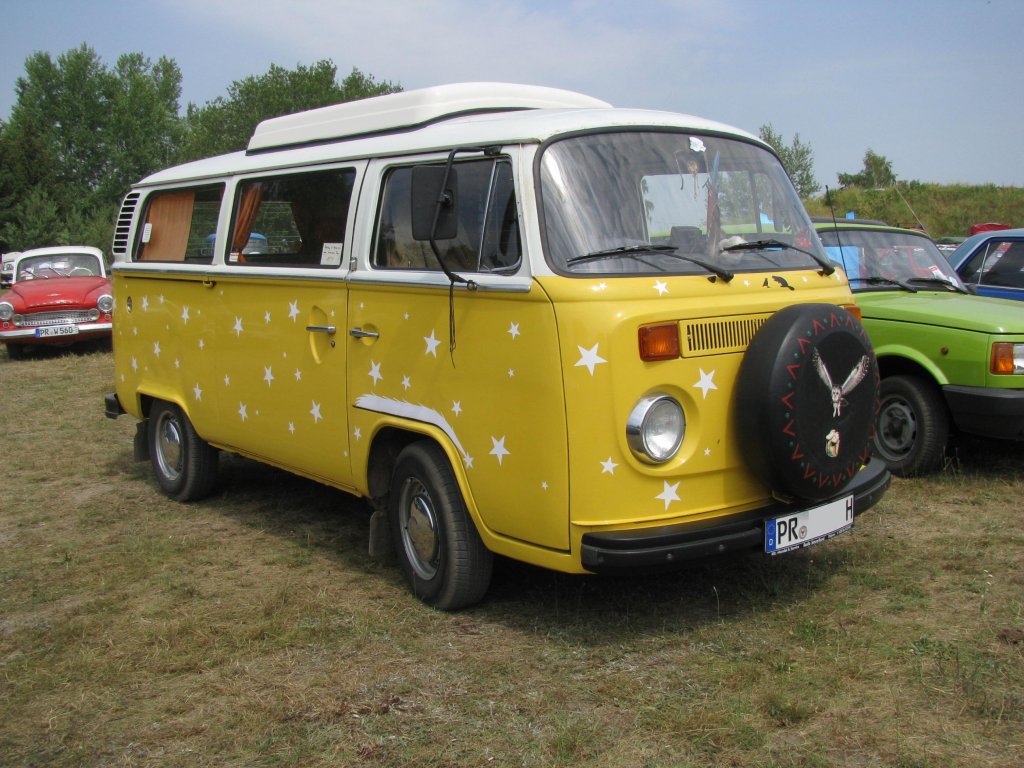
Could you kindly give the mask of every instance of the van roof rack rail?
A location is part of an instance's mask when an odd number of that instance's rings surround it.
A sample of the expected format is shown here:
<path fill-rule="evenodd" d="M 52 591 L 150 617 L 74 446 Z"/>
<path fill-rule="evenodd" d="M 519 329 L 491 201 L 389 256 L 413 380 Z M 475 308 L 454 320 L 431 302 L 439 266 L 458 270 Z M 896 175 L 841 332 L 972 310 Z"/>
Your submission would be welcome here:
<path fill-rule="evenodd" d="M 609 108 L 610 103 L 579 93 L 550 87 L 486 82 L 470 82 L 431 87 L 347 102 L 265 120 L 258 124 L 248 144 L 247 153 L 255 153 L 287 147 L 319 144 L 382 133 L 415 129 L 437 121 L 468 114 L 528 109 Z"/>

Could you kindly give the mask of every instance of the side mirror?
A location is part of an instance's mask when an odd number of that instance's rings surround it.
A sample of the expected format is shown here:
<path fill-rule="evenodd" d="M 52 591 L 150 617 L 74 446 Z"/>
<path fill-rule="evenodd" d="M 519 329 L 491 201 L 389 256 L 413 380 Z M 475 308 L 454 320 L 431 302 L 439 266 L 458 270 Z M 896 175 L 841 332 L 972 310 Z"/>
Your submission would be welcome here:
<path fill-rule="evenodd" d="M 411 188 L 412 234 L 415 241 L 452 239 L 457 236 L 458 223 L 457 212 L 457 170 L 450 165 L 428 165 L 414 166 L 412 170 Z"/>

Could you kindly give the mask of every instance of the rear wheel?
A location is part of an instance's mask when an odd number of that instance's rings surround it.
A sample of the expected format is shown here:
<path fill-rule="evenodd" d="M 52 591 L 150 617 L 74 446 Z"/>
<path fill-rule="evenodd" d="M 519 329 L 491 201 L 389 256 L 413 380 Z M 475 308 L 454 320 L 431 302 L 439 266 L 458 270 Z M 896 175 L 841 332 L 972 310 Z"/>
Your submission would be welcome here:
<path fill-rule="evenodd" d="M 883 459 L 893 474 L 903 477 L 925 474 L 938 468 L 943 460 L 949 432 L 949 418 L 944 404 L 936 388 L 917 376 L 892 376 L 881 380 L 879 408 L 873 446 L 876 454 Z"/>
<path fill-rule="evenodd" d="M 193 501 L 207 496 L 215 484 L 218 467 L 218 451 L 200 438 L 187 418 L 179 407 L 171 403 L 157 402 L 153 407 L 149 416 L 148 437 L 150 458 L 159 484 L 166 495 L 179 501 Z"/>
<path fill-rule="evenodd" d="M 399 455 L 392 478 L 389 505 L 395 548 L 412 591 L 424 602 L 444 610 L 455 610 L 477 603 L 486 592 L 491 580 L 493 557 L 483 544 L 466 508 L 453 471 L 444 452 L 434 443 L 420 442 L 406 447 Z"/>

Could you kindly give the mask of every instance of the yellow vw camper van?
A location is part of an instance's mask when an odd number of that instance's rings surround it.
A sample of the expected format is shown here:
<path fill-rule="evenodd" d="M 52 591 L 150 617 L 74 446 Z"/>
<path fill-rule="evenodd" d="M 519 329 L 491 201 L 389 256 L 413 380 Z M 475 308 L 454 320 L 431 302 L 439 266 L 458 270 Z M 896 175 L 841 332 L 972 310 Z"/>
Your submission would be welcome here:
<path fill-rule="evenodd" d="M 555 89 L 494 83 L 467 83 L 399 93 L 267 120 L 257 126 L 246 151 L 182 165 L 142 179 L 124 198 L 114 239 L 116 393 L 106 396 L 106 415 L 139 419 L 135 456 L 150 459 L 161 490 L 177 500 L 198 500 L 215 486 L 219 450 L 242 454 L 371 500 L 371 551 L 393 549 L 415 594 L 431 605 L 452 610 L 480 601 L 488 587 L 495 554 L 570 573 L 672 565 L 700 556 L 754 550 L 776 555 L 844 532 L 885 493 L 890 476 L 868 451 L 878 386 L 878 368 L 844 275 L 827 259 L 786 173 L 771 148 L 752 135 L 690 115 L 614 108 L 592 97 Z"/>

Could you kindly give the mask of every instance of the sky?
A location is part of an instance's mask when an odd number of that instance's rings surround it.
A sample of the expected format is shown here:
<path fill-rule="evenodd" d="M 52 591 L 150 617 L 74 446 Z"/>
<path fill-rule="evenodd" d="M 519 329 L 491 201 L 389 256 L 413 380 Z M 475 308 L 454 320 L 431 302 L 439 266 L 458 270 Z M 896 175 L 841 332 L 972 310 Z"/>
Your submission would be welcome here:
<path fill-rule="evenodd" d="M 1024 0 L 628 0 L 132 0 L 0 0 L 0 120 L 8 119 L 26 59 L 37 51 L 57 56 L 86 43 L 110 69 L 122 53 L 139 52 L 152 60 L 171 57 L 182 71 L 181 109 L 226 95 L 232 82 L 265 73 L 274 64 L 289 69 L 329 59 L 342 79 L 354 68 L 407 90 L 452 82 L 497 81 L 553 86 L 586 93 L 620 106 L 688 113 L 734 125 L 755 134 L 769 123 L 788 146 L 797 137 L 814 152 L 816 181 L 836 188 L 838 173 L 859 173 L 868 148 L 890 161 L 898 180 L 1024 187 L 1024 57 L 1020 53 L 1024 22 Z"/>

